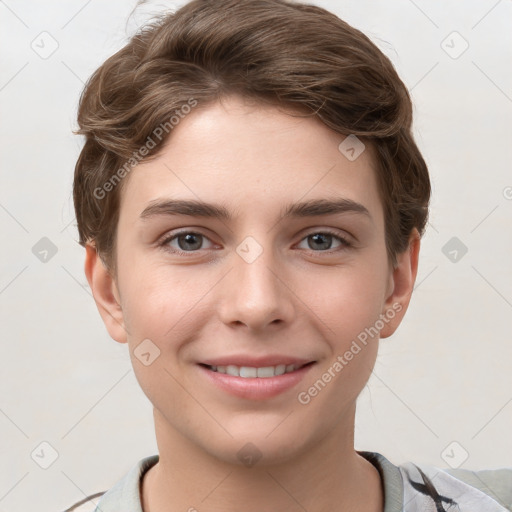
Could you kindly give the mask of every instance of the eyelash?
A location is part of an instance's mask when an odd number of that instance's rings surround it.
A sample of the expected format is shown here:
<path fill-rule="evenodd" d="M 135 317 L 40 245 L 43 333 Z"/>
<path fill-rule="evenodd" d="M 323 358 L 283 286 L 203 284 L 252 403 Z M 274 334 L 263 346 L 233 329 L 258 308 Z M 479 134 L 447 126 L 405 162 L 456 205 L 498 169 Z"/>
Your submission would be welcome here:
<path fill-rule="evenodd" d="M 342 246 L 333 250 L 325 250 L 315 251 L 311 249 L 307 250 L 308 252 L 316 254 L 327 254 L 331 255 L 335 252 L 348 249 L 352 247 L 352 244 L 345 238 L 334 231 L 328 229 L 312 232 L 303 237 L 300 242 L 316 234 L 331 235 L 340 242 L 341 242 Z M 201 249 L 194 251 L 185 251 L 178 249 L 170 249 L 169 244 L 172 240 L 177 239 L 180 235 L 192 234 L 201 236 L 209 240 L 207 236 L 199 232 L 193 231 L 182 231 L 166 237 L 160 242 L 158 244 L 161 248 L 171 253 L 188 257 L 198 253 Z"/>

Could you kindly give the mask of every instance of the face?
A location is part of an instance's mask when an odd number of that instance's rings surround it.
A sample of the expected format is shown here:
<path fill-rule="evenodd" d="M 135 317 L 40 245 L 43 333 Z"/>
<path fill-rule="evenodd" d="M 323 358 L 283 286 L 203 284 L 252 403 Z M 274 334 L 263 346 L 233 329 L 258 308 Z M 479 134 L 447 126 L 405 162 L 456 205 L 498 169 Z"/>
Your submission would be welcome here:
<path fill-rule="evenodd" d="M 267 462 L 285 461 L 334 435 L 349 442 L 354 429 L 355 401 L 370 376 L 376 359 L 379 335 L 386 338 L 396 329 L 406 309 L 415 275 L 415 264 L 405 252 L 396 269 L 390 267 L 386 253 L 383 210 L 379 197 L 370 147 L 352 162 L 337 148 L 345 137 L 332 131 L 315 118 L 293 117 L 274 107 L 251 104 L 237 97 L 196 109 L 176 126 L 168 143 L 155 160 L 136 166 L 123 187 L 117 237 L 117 274 L 114 282 L 90 251 L 86 271 L 111 336 L 118 341 L 128 343 L 137 380 L 154 407 L 161 435 L 177 436 L 221 460 L 236 462 L 244 449 L 258 450 Z"/>

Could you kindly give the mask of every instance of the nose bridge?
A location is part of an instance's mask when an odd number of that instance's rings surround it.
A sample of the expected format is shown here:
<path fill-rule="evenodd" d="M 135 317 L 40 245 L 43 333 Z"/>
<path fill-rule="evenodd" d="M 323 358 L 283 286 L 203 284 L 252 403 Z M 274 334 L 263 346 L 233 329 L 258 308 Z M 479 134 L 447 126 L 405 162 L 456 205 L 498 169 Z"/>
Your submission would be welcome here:
<path fill-rule="evenodd" d="M 273 323 L 278 323 L 289 320 L 292 310 L 289 295 L 278 277 L 280 263 L 274 256 L 275 252 L 269 244 L 272 237 L 266 237 L 263 244 L 254 237 L 248 235 L 237 247 L 232 256 L 232 270 L 229 274 L 229 278 L 225 283 L 220 302 L 220 312 L 222 320 L 226 323 L 242 323 L 253 329 L 259 329 Z"/>

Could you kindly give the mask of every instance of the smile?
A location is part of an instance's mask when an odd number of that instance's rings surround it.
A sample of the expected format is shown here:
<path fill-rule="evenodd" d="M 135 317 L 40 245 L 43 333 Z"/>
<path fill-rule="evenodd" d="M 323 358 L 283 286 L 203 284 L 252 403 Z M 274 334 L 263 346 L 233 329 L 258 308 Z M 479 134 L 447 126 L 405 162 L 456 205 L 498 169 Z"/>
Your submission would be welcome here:
<path fill-rule="evenodd" d="M 289 365 L 282 364 L 274 366 L 256 367 L 230 365 L 224 366 L 209 366 L 209 369 L 215 372 L 237 377 L 248 378 L 269 378 L 293 372 L 306 365 L 289 364 Z"/>
<path fill-rule="evenodd" d="M 241 366 L 233 364 L 219 365 L 200 363 L 198 367 L 202 376 L 210 388 L 211 384 L 220 391 L 242 399 L 259 401 L 270 399 L 295 388 L 305 377 L 316 362 L 312 361 L 306 363 L 282 364 L 259 366 Z"/>

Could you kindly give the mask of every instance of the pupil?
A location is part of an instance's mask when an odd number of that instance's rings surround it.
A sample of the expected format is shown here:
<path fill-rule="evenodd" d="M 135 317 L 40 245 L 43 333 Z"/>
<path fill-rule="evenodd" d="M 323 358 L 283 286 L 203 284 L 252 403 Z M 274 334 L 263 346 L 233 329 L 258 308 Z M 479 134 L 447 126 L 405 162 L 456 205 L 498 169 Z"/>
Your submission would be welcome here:
<path fill-rule="evenodd" d="M 315 243 L 320 243 L 322 246 L 322 239 L 323 241 L 323 247 L 319 247 L 322 249 L 329 249 L 331 235 L 327 234 L 315 234 L 310 237 L 314 239 Z M 315 247 L 311 247 L 311 243 L 309 248 L 313 248 Z M 325 240 L 326 239 L 329 241 L 325 242 Z M 315 248 L 319 248 L 318 246 Z"/>
<path fill-rule="evenodd" d="M 180 249 L 185 250 L 190 250 L 199 249 L 201 245 L 200 239 L 200 235 L 195 234 L 191 233 L 186 233 L 188 234 L 178 236 L 178 240 Z M 311 243 L 307 244 L 311 247 L 309 248 L 318 249 L 329 249 L 330 244 L 332 235 L 327 234 L 323 234 L 319 233 L 310 236 L 309 238 L 314 240 L 313 244 L 318 244 L 313 248 Z M 188 247 L 183 247 L 182 241 L 184 241 L 185 245 L 188 245 Z"/>
<path fill-rule="evenodd" d="M 200 248 L 201 244 L 200 240 L 198 243 L 199 238 L 197 234 L 193 234 L 189 233 L 188 234 L 182 235 L 178 237 L 178 244 L 182 250 L 191 250 Z M 189 246 L 187 247 L 183 247 L 183 244 L 180 242 L 184 240 L 185 244 L 189 244 Z M 194 245 L 194 239 L 196 239 L 196 243 Z M 194 247 L 190 247 L 190 243 L 192 246 Z"/>

